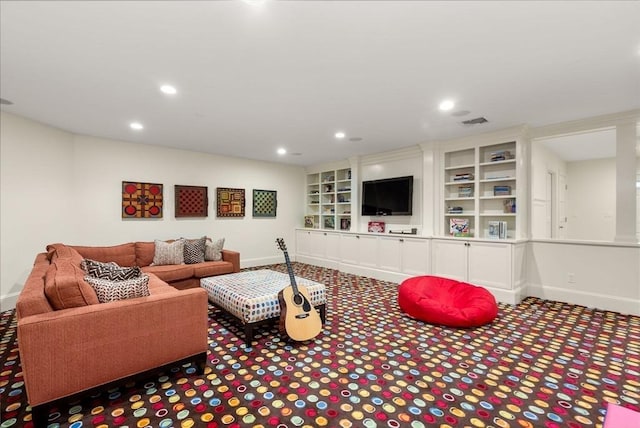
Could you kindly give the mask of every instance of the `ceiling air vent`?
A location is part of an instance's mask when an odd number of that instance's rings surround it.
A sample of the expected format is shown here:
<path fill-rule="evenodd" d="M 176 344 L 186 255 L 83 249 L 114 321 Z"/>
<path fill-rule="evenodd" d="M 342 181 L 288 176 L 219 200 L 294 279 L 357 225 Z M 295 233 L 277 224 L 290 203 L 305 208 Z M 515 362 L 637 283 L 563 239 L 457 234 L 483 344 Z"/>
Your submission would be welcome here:
<path fill-rule="evenodd" d="M 487 122 L 489 121 L 485 118 L 483 117 L 479 117 L 477 118 L 471 119 L 460 122 L 465 125 L 471 125 L 482 124 Z"/>

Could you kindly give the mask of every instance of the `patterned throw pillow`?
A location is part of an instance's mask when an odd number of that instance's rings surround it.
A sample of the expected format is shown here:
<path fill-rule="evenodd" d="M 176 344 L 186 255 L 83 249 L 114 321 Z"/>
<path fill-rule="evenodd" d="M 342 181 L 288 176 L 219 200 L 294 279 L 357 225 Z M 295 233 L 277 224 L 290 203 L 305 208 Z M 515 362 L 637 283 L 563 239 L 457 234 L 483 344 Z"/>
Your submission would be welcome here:
<path fill-rule="evenodd" d="M 170 243 L 158 240 L 155 240 L 155 252 L 152 266 L 153 265 L 157 266 L 159 265 L 163 265 L 184 264 L 184 246 L 185 242 L 183 238 Z"/>
<path fill-rule="evenodd" d="M 210 261 L 217 261 L 222 260 L 222 250 L 225 242 L 225 238 L 221 238 L 215 241 L 208 238 L 206 241 L 205 256 L 205 260 Z"/>
<path fill-rule="evenodd" d="M 104 279 L 95 278 L 87 275 L 84 279 L 93 287 L 100 303 L 105 303 L 132 298 L 142 297 L 150 295 L 148 286 L 149 276 L 144 274 L 138 278 L 121 281 L 112 281 Z"/>
<path fill-rule="evenodd" d="M 201 263 L 205 261 L 205 250 L 206 236 L 198 239 L 185 239 L 184 248 L 184 264 L 190 264 Z"/>
<path fill-rule="evenodd" d="M 89 259 L 83 259 L 81 263 L 81 268 L 91 277 L 115 281 L 119 281 L 141 277 L 140 276 L 142 272 L 139 267 L 122 267 L 113 262 L 105 263 Z"/>

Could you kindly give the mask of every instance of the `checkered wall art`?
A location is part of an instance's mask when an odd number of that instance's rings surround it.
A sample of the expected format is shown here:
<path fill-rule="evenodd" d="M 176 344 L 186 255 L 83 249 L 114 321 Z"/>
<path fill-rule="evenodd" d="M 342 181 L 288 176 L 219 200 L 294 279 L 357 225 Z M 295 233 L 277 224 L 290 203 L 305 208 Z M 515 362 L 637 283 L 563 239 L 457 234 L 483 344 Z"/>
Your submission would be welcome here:
<path fill-rule="evenodd" d="M 163 184 L 122 181 L 122 218 L 143 219 L 162 218 L 163 214 Z"/>
<path fill-rule="evenodd" d="M 277 192 L 269 190 L 263 190 L 253 189 L 253 217 L 276 217 L 277 203 Z"/>
<path fill-rule="evenodd" d="M 186 217 L 208 217 L 208 188 L 204 186 L 175 185 L 175 218 Z"/>
<path fill-rule="evenodd" d="M 217 217 L 244 217 L 245 213 L 245 189 L 223 188 L 217 188 Z"/>

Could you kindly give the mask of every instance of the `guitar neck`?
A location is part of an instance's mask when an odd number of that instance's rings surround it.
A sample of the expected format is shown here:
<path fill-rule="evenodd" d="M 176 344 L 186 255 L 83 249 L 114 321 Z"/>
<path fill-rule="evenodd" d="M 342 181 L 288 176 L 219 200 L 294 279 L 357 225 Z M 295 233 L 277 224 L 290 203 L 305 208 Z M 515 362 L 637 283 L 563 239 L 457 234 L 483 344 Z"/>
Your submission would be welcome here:
<path fill-rule="evenodd" d="M 289 257 L 287 251 L 283 251 L 290 279 L 290 282 L 294 292 L 294 294 L 299 294 L 294 274 Z"/>

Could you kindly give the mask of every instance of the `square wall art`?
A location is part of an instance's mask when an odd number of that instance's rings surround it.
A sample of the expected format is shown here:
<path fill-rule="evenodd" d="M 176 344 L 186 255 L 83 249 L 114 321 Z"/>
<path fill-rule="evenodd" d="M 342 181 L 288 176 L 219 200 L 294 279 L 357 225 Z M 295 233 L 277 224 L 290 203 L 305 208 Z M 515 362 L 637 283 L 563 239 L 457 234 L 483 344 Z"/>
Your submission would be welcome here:
<path fill-rule="evenodd" d="M 162 218 L 163 208 L 163 184 L 122 181 L 122 218 Z"/>
<path fill-rule="evenodd" d="M 175 185 L 175 217 L 208 217 L 208 196 L 207 187 L 199 186 Z"/>
<path fill-rule="evenodd" d="M 277 203 L 277 192 L 269 190 L 263 190 L 253 189 L 253 217 L 276 217 Z"/>
<path fill-rule="evenodd" d="M 245 189 L 223 188 L 217 188 L 217 217 L 244 217 L 245 213 Z"/>

